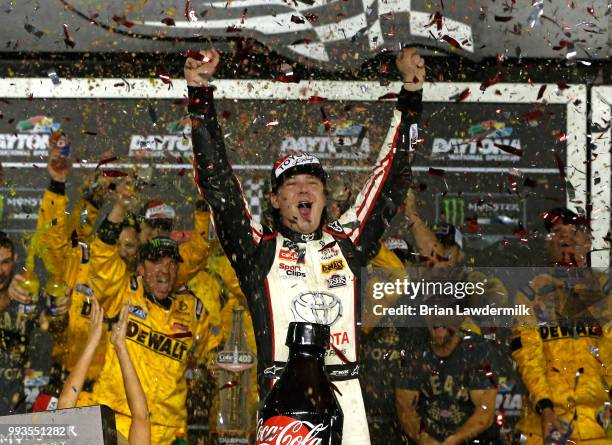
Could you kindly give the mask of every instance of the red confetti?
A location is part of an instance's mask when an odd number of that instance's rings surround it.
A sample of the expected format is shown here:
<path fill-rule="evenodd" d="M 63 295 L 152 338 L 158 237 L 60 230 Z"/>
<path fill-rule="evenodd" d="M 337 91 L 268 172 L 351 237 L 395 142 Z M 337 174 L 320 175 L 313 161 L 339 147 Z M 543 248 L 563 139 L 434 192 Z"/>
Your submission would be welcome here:
<path fill-rule="evenodd" d="M 327 99 L 327 98 L 314 95 L 315 96 L 310 96 L 308 99 L 308 103 L 310 104 L 314 104 L 326 101 Z"/>
<path fill-rule="evenodd" d="M 397 93 L 388 93 L 382 96 L 378 97 L 378 100 L 395 99 L 399 96 L 398 95 Z"/>
<path fill-rule="evenodd" d="M 71 37 L 68 30 L 68 26 L 65 24 L 63 24 L 64 42 L 66 46 L 67 47 L 74 48 L 75 44 L 74 40 Z"/>
<path fill-rule="evenodd" d="M 168 74 L 160 73 L 159 76 L 160 80 L 165 84 L 169 84 L 172 85 L 172 81 L 169 75 Z"/>
<path fill-rule="evenodd" d="M 445 35 L 442 36 L 442 39 L 450 45 L 456 48 L 460 49 L 462 48 L 459 42 L 453 38 L 445 34 Z"/>
<path fill-rule="evenodd" d="M 186 175 L 187 171 L 187 169 L 183 168 L 181 168 L 177 174 L 177 176 L 178 176 L 182 177 Z"/>
<path fill-rule="evenodd" d="M 242 29 L 234 25 L 231 25 L 227 27 L 226 30 L 227 33 L 238 33 L 242 31 Z"/>
<path fill-rule="evenodd" d="M 174 19 L 170 17 L 167 17 L 163 19 L 162 18 L 161 22 L 166 25 L 169 26 L 175 26 L 175 21 Z"/>
<path fill-rule="evenodd" d="M 512 20 L 514 18 L 511 16 L 501 16 L 495 15 L 494 18 L 495 21 L 500 22 L 507 22 Z"/>
<path fill-rule="evenodd" d="M 239 384 L 237 383 L 239 382 L 233 380 L 229 381 L 221 386 L 219 390 L 221 390 L 229 388 L 235 387 Z"/>
<path fill-rule="evenodd" d="M 565 164 L 563 160 L 561 158 L 558 153 L 555 153 L 555 158 L 559 172 L 561 178 L 565 179 Z"/>
<path fill-rule="evenodd" d="M 567 140 L 567 135 L 562 131 L 558 131 L 555 133 L 555 137 L 559 142 L 563 142 Z"/>
<path fill-rule="evenodd" d="M 442 169 L 441 169 L 430 167 L 428 171 L 428 174 L 435 176 L 439 176 L 441 177 L 445 175 L 445 171 Z"/>
<path fill-rule="evenodd" d="M 310 23 L 314 23 L 318 22 L 319 17 L 317 15 L 313 14 L 305 14 L 305 16 L 304 16 Z"/>
<path fill-rule="evenodd" d="M 539 90 L 538 93 L 537 99 L 535 100 L 541 100 L 547 87 L 547 85 L 542 85 Z"/>
<path fill-rule="evenodd" d="M 556 83 L 560 91 L 564 90 L 568 88 L 570 88 L 569 87 L 566 82 L 562 81 L 557 81 Z"/>
<path fill-rule="evenodd" d="M 453 99 L 457 102 L 461 102 L 471 95 L 471 91 L 470 88 L 466 88 L 466 89 L 462 91 L 462 92 L 455 96 L 453 96 Z"/>
<path fill-rule="evenodd" d="M 192 332 L 180 332 L 178 333 L 177 333 L 170 335 L 171 338 L 176 339 L 189 338 L 193 337 L 193 336 Z"/>
<path fill-rule="evenodd" d="M 320 110 L 322 118 L 322 122 L 324 126 L 326 132 L 329 132 L 331 128 L 330 122 L 328 117 L 323 107 L 321 107 Z"/>
<path fill-rule="evenodd" d="M 111 163 L 117 160 L 118 159 L 115 155 L 114 157 L 107 158 L 100 161 L 98 163 L 96 167 L 96 170 L 100 167 L 106 164 Z"/>
<path fill-rule="evenodd" d="M 113 15 L 112 20 L 128 28 L 130 28 L 134 26 L 134 23 L 128 20 L 123 17 L 119 16 L 114 16 Z"/>
<path fill-rule="evenodd" d="M 105 170 L 103 171 L 102 172 L 102 176 L 105 177 L 117 178 L 118 177 L 124 177 L 128 176 L 128 174 L 124 172 L 117 170 Z"/>
<path fill-rule="evenodd" d="M 478 223 L 478 218 L 476 214 L 474 214 L 469 220 L 468 228 L 469 228 L 470 233 L 477 233 L 478 231 L 479 226 Z"/>
<path fill-rule="evenodd" d="M 486 80 L 481 84 L 480 89 L 481 91 L 485 91 L 488 87 L 493 85 L 502 81 L 505 76 L 507 72 L 506 70 L 501 70 L 494 76 Z"/>
<path fill-rule="evenodd" d="M 299 83 L 301 79 L 297 76 L 291 73 L 292 74 L 282 74 L 278 76 L 277 76 L 276 80 L 283 83 Z"/>
<path fill-rule="evenodd" d="M 298 16 L 294 15 L 292 15 L 291 18 L 291 22 L 293 23 L 300 24 L 304 24 L 305 22 L 306 21 L 302 18 Z"/>
<path fill-rule="evenodd" d="M 443 17 L 441 13 L 436 11 L 430 23 L 429 23 L 425 26 L 427 27 L 431 26 L 435 24 L 436 26 L 437 31 L 441 31 L 442 29 L 443 21 Z"/>
<path fill-rule="evenodd" d="M 593 16 L 593 17 L 597 19 L 597 18 L 594 14 L 594 8 L 591 6 L 590 6 L 586 8 L 588 13 Z"/>
<path fill-rule="evenodd" d="M 526 234 L 527 233 L 525 228 L 521 225 L 518 226 L 518 227 L 513 233 L 514 236 L 517 236 L 522 239 L 525 238 Z"/>
<path fill-rule="evenodd" d="M 523 150 L 521 149 L 516 148 L 512 146 L 504 144 L 499 144 L 495 143 L 494 145 L 501 150 L 510 154 L 512 154 L 520 157 L 521 156 L 523 155 Z"/>

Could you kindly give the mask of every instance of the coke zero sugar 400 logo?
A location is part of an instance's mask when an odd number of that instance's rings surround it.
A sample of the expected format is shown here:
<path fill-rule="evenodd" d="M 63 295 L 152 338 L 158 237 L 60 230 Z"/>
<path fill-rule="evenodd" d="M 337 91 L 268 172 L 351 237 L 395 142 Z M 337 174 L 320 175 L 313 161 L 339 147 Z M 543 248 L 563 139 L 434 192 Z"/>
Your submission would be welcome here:
<path fill-rule="evenodd" d="M 327 435 L 330 425 L 325 425 L 322 423 L 315 425 L 309 422 L 296 419 L 286 416 L 274 416 L 264 421 L 260 418 L 258 422 L 257 439 L 257 445 L 323 445 L 324 435 Z"/>
<path fill-rule="evenodd" d="M 61 123 L 54 122 L 53 118 L 42 115 L 38 115 L 24 119 L 18 122 L 15 128 L 17 132 L 0 134 L 0 156 L 25 156 L 30 157 L 37 156 L 47 156 L 49 136 L 53 131 L 58 131 L 61 127 Z"/>

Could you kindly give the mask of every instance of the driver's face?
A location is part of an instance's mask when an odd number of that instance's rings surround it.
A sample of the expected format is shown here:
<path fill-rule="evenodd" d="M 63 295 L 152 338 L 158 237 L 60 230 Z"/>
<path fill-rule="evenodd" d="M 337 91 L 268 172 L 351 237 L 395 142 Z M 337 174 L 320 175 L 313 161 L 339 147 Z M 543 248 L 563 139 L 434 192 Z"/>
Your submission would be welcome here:
<path fill-rule="evenodd" d="M 298 174 L 285 180 L 275 193 L 271 193 L 270 198 L 273 207 L 279 210 L 282 224 L 296 232 L 306 234 L 316 231 L 320 226 L 323 211 L 326 205 L 326 198 L 325 187 L 323 183 L 318 177 L 307 174 Z"/>
<path fill-rule="evenodd" d="M 587 230 L 581 226 L 577 226 L 573 224 L 564 224 L 561 221 L 553 226 L 552 232 L 547 237 L 547 244 L 549 259 L 553 264 L 561 266 L 577 266 L 581 267 L 587 265 L 587 256 L 591 249 L 591 237 Z"/>

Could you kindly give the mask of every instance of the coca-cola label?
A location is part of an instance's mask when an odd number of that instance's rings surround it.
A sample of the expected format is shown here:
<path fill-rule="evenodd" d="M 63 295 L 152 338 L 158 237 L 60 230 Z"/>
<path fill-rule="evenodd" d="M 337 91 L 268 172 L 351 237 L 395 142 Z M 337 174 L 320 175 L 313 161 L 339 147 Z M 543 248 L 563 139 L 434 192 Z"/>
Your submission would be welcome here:
<path fill-rule="evenodd" d="M 257 433 L 257 445 L 324 445 L 328 443 L 330 434 L 330 425 L 322 423 L 315 424 L 305 421 L 286 416 L 272 416 L 268 420 L 259 419 Z"/>

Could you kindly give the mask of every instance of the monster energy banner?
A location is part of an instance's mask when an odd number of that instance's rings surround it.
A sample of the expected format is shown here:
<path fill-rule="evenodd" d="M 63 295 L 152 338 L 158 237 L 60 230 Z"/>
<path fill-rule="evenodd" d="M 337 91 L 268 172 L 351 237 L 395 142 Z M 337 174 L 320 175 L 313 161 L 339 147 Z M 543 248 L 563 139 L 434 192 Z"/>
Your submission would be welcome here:
<path fill-rule="evenodd" d="M 563 171 L 569 157 L 583 161 L 584 153 L 568 153 L 565 141 L 569 139 L 567 106 L 563 104 L 546 104 L 546 115 L 534 113 L 532 103 L 458 103 L 433 89 L 426 96 L 419 144 L 413 166 L 420 213 L 431 223 L 447 221 L 461 229 L 467 244 L 480 249 L 503 238 L 521 238 L 525 231 L 542 230 L 540 214 L 549 208 L 566 204 L 566 193 L 585 206 Z M 61 129 L 72 139 L 72 153 L 75 163 L 68 189 L 71 196 L 100 163 L 115 169 L 138 166 L 139 175 L 147 184 L 143 194 L 149 199 L 161 199 L 173 203 L 182 217 L 179 229 L 190 229 L 193 201 L 197 198 L 191 171 L 191 125 L 182 100 L 166 99 L 35 98 L 22 100 L 14 99 L 3 106 L 4 119 L 0 120 L 0 155 L 5 183 L 1 191 L 2 227 L 13 231 L 32 230 L 35 226 L 38 203 L 49 180 L 46 170 L 46 151 L 50 131 Z M 379 100 L 369 92 L 370 100 L 330 100 L 314 95 L 304 100 L 248 99 L 239 100 L 217 99 L 217 110 L 227 149 L 256 218 L 263 214 L 270 167 L 277 157 L 289 151 L 308 151 L 319 157 L 330 173 L 330 186 L 333 190 L 340 184 L 349 184 L 357 191 L 374 161 L 387 131 L 393 108 L 393 101 Z M 368 95 L 365 86 L 348 84 L 358 94 Z M 393 230 L 402 232 L 406 224 L 400 219 Z M 283 91 L 284 84 L 273 84 Z"/>

